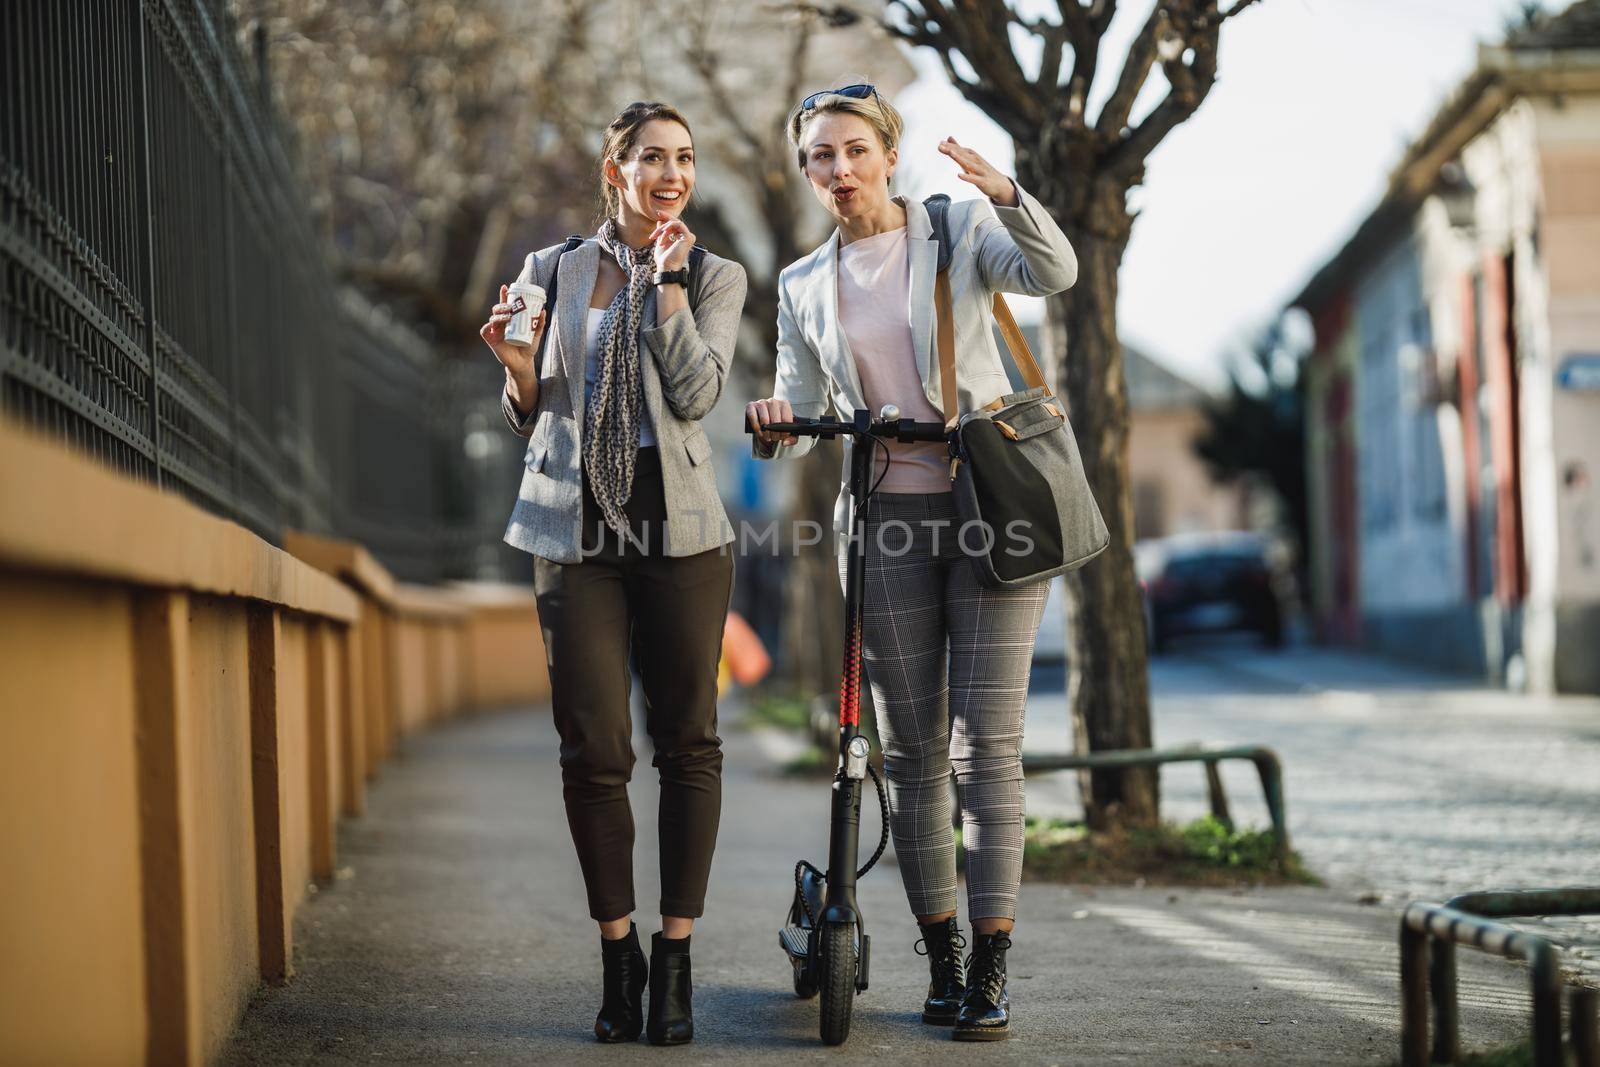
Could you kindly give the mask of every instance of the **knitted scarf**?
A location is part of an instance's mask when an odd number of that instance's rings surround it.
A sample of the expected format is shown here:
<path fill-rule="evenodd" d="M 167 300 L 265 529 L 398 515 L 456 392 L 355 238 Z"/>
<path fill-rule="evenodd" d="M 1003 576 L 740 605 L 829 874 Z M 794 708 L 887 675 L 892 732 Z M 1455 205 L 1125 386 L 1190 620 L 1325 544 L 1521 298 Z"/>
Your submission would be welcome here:
<path fill-rule="evenodd" d="M 586 400 L 583 429 L 583 461 L 591 490 L 607 524 L 621 536 L 628 536 L 628 521 L 623 507 L 629 499 L 639 444 L 642 395 L 641 365 L 638 351 L 640 322 L 644 302 L 653 283 L 653 248 L 632 249 L 618 237 L 615 219 L 606 219 L 596 236 L 602 248 L 614 258 L 630 279 L 606 309 L 599 325 L 596 378 Z"/>

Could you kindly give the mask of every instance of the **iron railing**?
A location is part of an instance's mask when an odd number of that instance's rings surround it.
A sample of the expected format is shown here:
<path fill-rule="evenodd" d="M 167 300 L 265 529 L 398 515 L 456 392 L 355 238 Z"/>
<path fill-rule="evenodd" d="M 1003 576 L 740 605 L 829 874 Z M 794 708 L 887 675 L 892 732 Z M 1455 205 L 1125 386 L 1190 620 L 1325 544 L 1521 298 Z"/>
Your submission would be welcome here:
<path fill-rule="evenodd" d="M 1023 756 L 1024 774 L 1048 773 L 1063 770 L 1097 770 L 1160 766 L 1180 762 L 1200 762 L 1204 764 L 1212 813 L 1225 827 L 1232 828 L 1232 820 L 1217 763 L 1227 760 L 1247 760 L 1256 767 L 1273 830 L 1275 863 L 1281 873 L 1289 873 L 1292 853 L 1289 837 L 1281 761 L 1272 748 L 1256 745 L 1228 747 L 1195 744 L 1169 749 L 1110 750 L 1086 754 L 1040 754 Z"/>
<path fill-rule="evenodd" d="M 1567 888 L 1477 892 L 1459 895 L 1442 906 L 1417 902 L 1408 905 L 1402 915 L 1399 933 L 1401 984 L 1401 1060 L 1403 1067 L 1422 1067 L 1423 1063 L 1454 1064 L 1461 1058 L 1455 946 L 1459 944 L 1528 963 L 1532 1003 L 1533 1054 L 1535 1067 L 1562 1067 L 1560 951 L 1550 940 L 1492 920 L 1515 917 L 1600 915 L 1600 886 Z M 1576 1067 L 1600 1067 L 1600 1038 L 1596 1024 L 1596 1006 L 1600 993 L 1593 989 L 1573 988 L 1570 1003 L 1571 1046 Z M 1431 991 L 1434 1013 L 1434 1038 L 1430 1055 L 1428 1036 L 1428 1005 Z"/>
<path fill-rule="evenodd" d="M 247 60 L 224 0 L 14 0 L 0 8 L 0 409 L 131 475 L 171 489 L 277 543 L 288 526 L 359 539 L 400 576 L 416 580 L 470 575 L 471 542 L 484 534 L 453 487 L 461 468 L 460 432 L 466 417 L 437 401 L 445 361 L 417 335 L 338 289 L 315 233 L 277 120 L 262 88 L 261 55 Z M 488 377 L 473 406 L 484 408 L 493 390 Z"/>

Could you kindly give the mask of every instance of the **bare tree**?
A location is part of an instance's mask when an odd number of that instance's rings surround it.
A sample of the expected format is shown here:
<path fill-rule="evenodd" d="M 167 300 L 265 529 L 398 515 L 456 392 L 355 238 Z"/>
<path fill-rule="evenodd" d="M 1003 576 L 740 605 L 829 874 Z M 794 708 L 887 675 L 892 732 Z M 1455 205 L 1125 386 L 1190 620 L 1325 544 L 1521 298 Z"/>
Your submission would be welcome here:
<path fill-rule="evenodd" d="M 265 33 L 272 92 L 296 131 L 298 163 L 338 273 L 443 342 L 473 345 L 495 282 L 513 275 L 524 252 L 586 225 L 592 194 L 594 115 L 610 113 L 614 91 L 592 56 L 597 50 L 594 6 L 578 0 L 557 0 L 532 6 L 507 0 L 391 0 L 332 5 L 320 0 L 232 0 L 242 34 Z"/>
<path fill-rule="evenodd" d="M 1096 116 L 1087 114 L 1087 100 L 1099 66 L 1101 43 L 1117 10 L 1116 0 L 1056 0 L 1052 14 L 1028 18 L 1001 0 L 893 0 L 880 24 L 893 38 L 937 52 L 952 83 L 1013 138 L 1019 182 L 1037 196 L 1064 229 L 1078 253 L 1081 274 L 1075 288 L 1047 300 L 1048 338 L 1091 484 L 1111 532 L 1111 547 L 1099 560 L 1068 577 L 1067 589 L 1071 674 L 1068 691 L 1078 745 L 1092 751 L 1151 744 L 1148 671 L 1143 617 L 1131 551 L 1133 525 L 1128 470 L 1129 411 L 1116 322 L 1118 272 L 1134 221 L 1127 194 L 1142 181 L 1150 152 L 1201 105 L 1216 79 L 1219 34 L 1224 23 L 1256 0 L 1234 0 L 1225 11 L 1217 0 L 1157 0 L 1118 68 L 1113 89 Z M 1158 817 L 1158 782 L 1153 769 L 1086 775 L 1084 808 L 1092 825 L 1154 823 Z M 1134 121 L 1135 102 L 1156 68 L 1165 76 L 1166 90 L 1154 107 Z M 1017 38 L 1028 39 L 1041 50 L 1036 70 L 1019 52 Z"/>

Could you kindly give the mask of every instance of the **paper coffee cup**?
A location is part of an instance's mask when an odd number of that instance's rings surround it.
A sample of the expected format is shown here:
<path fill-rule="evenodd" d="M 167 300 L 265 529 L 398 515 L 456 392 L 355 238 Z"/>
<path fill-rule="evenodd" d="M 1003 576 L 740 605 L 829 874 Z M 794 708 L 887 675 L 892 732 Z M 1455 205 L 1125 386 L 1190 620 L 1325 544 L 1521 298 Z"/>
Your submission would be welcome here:
<path fill-rule="evenodd" d="M 546 292 L 544 288 L 532 283 L 517 282 L 508 287 L 508 301 L 512 307 L 512 317 L 506 328 L 505 343 L 525 348 L 533 343 L 533 321 L 543 308 L 546 301 Z"/>

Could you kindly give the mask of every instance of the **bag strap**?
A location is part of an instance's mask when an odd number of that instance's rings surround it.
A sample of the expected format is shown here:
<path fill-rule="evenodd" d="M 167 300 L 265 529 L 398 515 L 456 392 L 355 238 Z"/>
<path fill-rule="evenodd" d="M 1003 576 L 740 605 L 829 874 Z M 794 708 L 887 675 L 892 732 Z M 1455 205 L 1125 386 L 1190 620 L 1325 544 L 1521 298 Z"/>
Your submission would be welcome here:
<path fill-rule="evenodd" d="M 938 264 L 935 287 L 936 329 L 944 413 L 947 427 L 954 427 L 957 417 L 957 398 L 955 365 L 953 303 L 948 277 L 948 272 L 953 246 L 948 229 L 949 196 L 936 193 L 924 200 L 938 245 Z M 1048 387 L 1041 369 L 1002 295 L 994 293 L 991 312 L 1000 329 L 1002 337 L 1028 388 Z"/>
<path fill-rule="evenodd" d="M 707 252 L 705 248 L 697 244 L 690 251 L 688 263 L 688 268 L 690 272 L 690 282 L 692 286 L 696 279 L 701 264 Z"/>
<path fill-rule="evenodd" d="M 580 235 L 572 235 L 566 238 L 552 268 L 549 285 L 545 287 L 547 316 L 553 318 L 558 291 L 560 258 L 564 255 L 574 250 L 582 244 L 585 239 Z M 548 343 L 552 331 L 547 325 L 538 348 L 541 354 Z"/>

